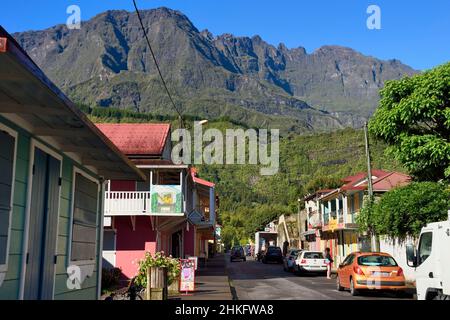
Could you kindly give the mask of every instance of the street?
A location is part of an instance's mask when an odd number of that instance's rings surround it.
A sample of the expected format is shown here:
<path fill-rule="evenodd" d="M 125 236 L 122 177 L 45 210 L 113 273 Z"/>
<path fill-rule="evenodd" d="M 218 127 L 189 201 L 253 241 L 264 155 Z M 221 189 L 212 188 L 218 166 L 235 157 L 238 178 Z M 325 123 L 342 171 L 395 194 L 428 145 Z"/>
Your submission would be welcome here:
<path fill-rule="evenodd" d="M 336 300 L 354 299 L 359 300 L 384 299 L 390 300 L 407 299 L 412 299 L 412 297 L 400 298 L 391 293 L 366 292 L 361 296 L 352 297 L 348 291 L 341 292 L 337 291 L 334 277 L 330 280 L 323 276 L 307 275 L 298 276 L 293 273 L 284 272 L 282 264 L 265 264 L 255 261 L 248 257 L 246 262 L 231 262 L 227 258 L 227 266 L 231 283 L 239 300 L 291 300 L 325 300 L 329 299 Z"/>

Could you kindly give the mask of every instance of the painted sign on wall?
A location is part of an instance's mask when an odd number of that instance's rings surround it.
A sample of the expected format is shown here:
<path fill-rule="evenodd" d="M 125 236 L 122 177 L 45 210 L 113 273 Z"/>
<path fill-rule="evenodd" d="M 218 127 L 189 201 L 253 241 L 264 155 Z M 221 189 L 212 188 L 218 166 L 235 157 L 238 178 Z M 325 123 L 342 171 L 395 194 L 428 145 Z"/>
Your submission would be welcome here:
<path fill-rule="evenodd" d="M 182 213 L 182 200 L 181 185 L 151 185 L 151 212 L 155 214 L 161 214 Z"/>
<path fill-rule="evenodd" d="M 193 259 L 181 259 L 181 267 L 180 284 L 179 288 L 180 292 L 191 292 L 195 291 L 195 260 Z"/>

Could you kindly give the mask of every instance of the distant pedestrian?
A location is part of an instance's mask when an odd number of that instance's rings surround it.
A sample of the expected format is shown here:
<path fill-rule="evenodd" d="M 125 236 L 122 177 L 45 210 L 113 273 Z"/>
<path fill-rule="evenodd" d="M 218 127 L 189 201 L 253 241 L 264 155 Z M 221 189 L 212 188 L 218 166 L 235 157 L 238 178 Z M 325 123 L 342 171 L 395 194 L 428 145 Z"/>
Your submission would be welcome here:
<path fill-rule="evenodd" d="M 327 279 L 331 279 L 331 267 L 334 260 L 332 258 L 330 248 L 326 248 L 325 251 L 325 257 L 327 268 Z"/>
<path fill-rule="evenodd" d="M 283 247 L 283 256 L 286 256 L 288 251 L 289 243 L 287 240 L 285 242 L 284 240 Z"/>

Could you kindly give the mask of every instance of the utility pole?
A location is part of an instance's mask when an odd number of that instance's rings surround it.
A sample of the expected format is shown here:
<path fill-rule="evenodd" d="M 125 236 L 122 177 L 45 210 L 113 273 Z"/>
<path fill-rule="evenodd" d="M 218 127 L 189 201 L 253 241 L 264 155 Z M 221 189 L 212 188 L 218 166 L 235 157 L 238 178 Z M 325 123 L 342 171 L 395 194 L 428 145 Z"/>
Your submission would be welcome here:
<path fill-rule="evenodd" d="M 370 152 L 368 134 L 368 125 L 367 120 L 364 125 L 365 148 L 366 155 L 367 161 L 367 173 L 368 189 L 369 203 L 370 207 L 372 205 L 374 200 L 373 191 L 373 187 L 372 174 L 371 163 Z M 371 227 L 371 250 L 374 251 L 379 251 L 378 239 L 377 238 L 374 231 L 372 225 Z M 372 214 L 371 211 L 370 214 Z"/>

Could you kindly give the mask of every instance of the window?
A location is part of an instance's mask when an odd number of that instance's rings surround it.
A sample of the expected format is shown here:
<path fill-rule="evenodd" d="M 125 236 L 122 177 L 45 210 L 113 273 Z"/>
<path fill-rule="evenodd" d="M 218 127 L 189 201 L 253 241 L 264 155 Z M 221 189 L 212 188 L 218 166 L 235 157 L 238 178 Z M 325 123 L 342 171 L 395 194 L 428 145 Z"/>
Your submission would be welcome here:
<path fill-rule="evenodd" d="M 95 260 L 96 251 L 97 229 L 98 196 L 99 192 L 97 183 L 78 172 L 76 172 L 74 176 L 73 207 L 72 235 L 71 242 L 71 261 L 74 262 Z"/>
<path fill-rule="evenodd" d="M 387 267 L 392 267 L 397 266 L 396 262 L 393 258 L 389 256 L 375 255 L 365 255 L 367 256 L 362 256 L 358 258 L 358 265 L 366 266 Z"/>
<path fill-rule="evenodd" d="M 432 248 L 432 232 L 427 232 L 422 234 L 420 239 L 417 260 L 417 265 L 421 264 L 430 256 Z"/>
<path fill-rule="evenodd" d="M 0 271 L 6 271 L 8 260 L 8 252 L 12 206 L 14 182 L 15 160 L 17 133 L 0 124 L 0 166 L 1 170 L 0 179 Z"/>
<path fill-rule="evenodd" d="M 342 263 L 342 265 L 346 266 L 352 264 L 353 261 L 355 256 L 353 255 L 355 254 L 351 254 L 347 256 Z"/>
<path fill-rule="evenodd" d="M 304 259 L 324 259 L 323 254 L 322 252 L 305 252 L 303 256 Z"/>
<path fill-rule="evenodd" d="M 281 249 L 278 247 L 269 247 L 267 251 L 269 253 L 281 253 Z"/>

